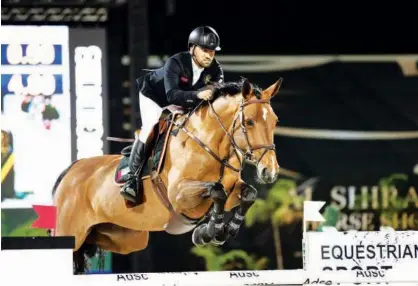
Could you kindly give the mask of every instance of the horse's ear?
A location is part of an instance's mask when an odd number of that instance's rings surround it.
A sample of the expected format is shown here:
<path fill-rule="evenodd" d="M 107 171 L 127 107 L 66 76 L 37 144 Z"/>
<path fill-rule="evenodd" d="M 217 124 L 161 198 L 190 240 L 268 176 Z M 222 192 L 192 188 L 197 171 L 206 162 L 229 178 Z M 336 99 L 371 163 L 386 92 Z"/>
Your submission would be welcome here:
<path fill-rule="evenodd" d="M 284 78 L 279 78 L 279 80 L 275 82 L 275 83 L 265 90 L 263 92 L 263 98 L 269 99 L 276 95 L 280 89 L 283 79 Z"/>
<path fill-rule="evenodd" d="M 244 79 L 242 91 L 242 95 L 245 99 L 249 99 L 251 96 L 253 92 L 251 83 L 250 83 L 248 79 Z"/>

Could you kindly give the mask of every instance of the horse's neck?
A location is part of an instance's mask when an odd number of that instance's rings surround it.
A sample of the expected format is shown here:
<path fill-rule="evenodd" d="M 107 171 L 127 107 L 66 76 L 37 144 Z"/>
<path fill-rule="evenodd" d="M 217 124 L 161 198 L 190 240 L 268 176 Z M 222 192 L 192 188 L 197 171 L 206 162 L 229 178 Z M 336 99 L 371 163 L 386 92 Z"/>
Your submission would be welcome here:
<path fill-rule="evenodd" d="M 226 130 L 229 132 L 231 128 L 234 118 L 239 106 L 239 98 L 220 98 L 213 103 L 213 105 L 216 115 L 209 105 L 197 111 L 192 121 L 190 121 L 191 126 L 194 130 L 193 133 L 208 146 L 222 158 L 224 158 L 231 152 L 231 144 L 229 138 L 225 133 L 219 122 L 220 121 Z M 216 116 L 217 114 L 219 121 L 217 119 Z"/>

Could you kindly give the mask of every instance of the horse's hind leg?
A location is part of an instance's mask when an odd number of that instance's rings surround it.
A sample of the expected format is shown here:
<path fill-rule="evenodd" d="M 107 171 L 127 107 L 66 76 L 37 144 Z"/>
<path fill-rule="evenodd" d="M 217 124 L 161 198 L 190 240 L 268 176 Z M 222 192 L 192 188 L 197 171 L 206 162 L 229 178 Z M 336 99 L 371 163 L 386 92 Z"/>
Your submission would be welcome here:
<path fill-rule="evenodd" d="M 94 215 L 87 211 L 85 212 L 77 211 L 75 210 L 84 209 L 88 210 L 90 208 L 87 206 L 80 205 L 75 206 L 75 201 L 70 204 L 65 204 L 58 208 L 56 226 L 55 232 L 55 236 L 75 236 L 75 243 L 74 252 L 80 249 L 90 232 L 90 229 L 93 223 L 92 222 Z"/>
<path fill-rule="evenodd" d="M 123 254 L 128 254 L 132 252 L 143 250 L 147 247 L 149 239 L 149 233 L 146 231 L 138 231 L 129 229 L 116 225 L 108 223 L 105 223 L 94 226 L 91 233 L 85 242 L 94 244 L 101 248 L 101 249 L 116 253 Z"/>
<path fill-rule="evenodd" d="M 57 222 L 55 232 L 55 236 L 75 236 L 75 244 L 73 256 L 74 270 L 74 274 L 83 274 L 87 269 L 86 261 L 85 256 L 86 248 L 84 243 L 90 232 L 90 226 L 89 221 L 82 217 L 81 214 L 75 214 L 73 210 L 69 211 L 68 209 L 68 205 L 65 205 L 57 214 Z M 87 217 L 89 215 L 83 214 Z"/>

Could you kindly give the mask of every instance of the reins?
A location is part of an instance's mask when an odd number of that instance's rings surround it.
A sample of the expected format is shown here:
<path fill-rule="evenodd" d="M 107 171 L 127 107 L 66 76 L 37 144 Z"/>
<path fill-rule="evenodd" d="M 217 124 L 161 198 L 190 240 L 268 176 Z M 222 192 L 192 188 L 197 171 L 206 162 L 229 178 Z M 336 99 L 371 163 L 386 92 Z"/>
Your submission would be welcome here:
<path fill-rule="evenodd" d="M 226 157 L 222 159 L 208 146 L 204 143 L 196 136 L 189 131 L 184 125 L 195 111 L 199 108 L 204 101 L 202 100 L 192 111 L 188 113 L 185 119 L 182 123 L 173 122 L 175 120 L 167 119 L 184 132 L 221 164 L 219 183 L 222 180 L 225 167 L 239 173 L 243 169 L 245 160 L 249 160 L 254 161 L 254 151 L 261 149 L 266 149 L 256 162 L 257 165 L 264 155 L 270 150 L 275 150 L 275 144 L 267 145 L 261 145 L 254 147 L 251 144 L 249 140 L 247 130 L 244 123 L 244 107 L 251 104 L 262 103 L 270 103 L 270 100 L 266 99 L 258 99 L 246 101 L 242 100 L 238 112 L 234 118 L 231 130 L 232 136 L 226 129 L 219 116 L 216 112 L 210 100 L 208 103 L 214 114 L 216 119 L 231 143 L 232 150 L 235 154 L 240 164 L 239 168 L 234 167 L 228 162 L 231 157 L 231 151 Z M 238 118 L 240 121 L 240 127 L 247 143 L 247 150 L 244 150 L 237 145 L 233 136 Z M 238 152 L 242 154 L 244 160 L 242 160 L 238 154 Z"/>
<path fill-rule="evenodd" d="M 208 145 L 203 142 L 186 128 L 185 124 L 200 106 L 204 103 L 204 99 L 192 110 L 187 114 L 185 119 L 180 123 L 174 121 L 175 118 L 171 119 L 169 117 L 165 119 L 183 131 L 207 152 L 217 161 L 221 164 L 219 183 L 223 178 L 225 167 L 237 172 L 243 171 L 245 160 L 253 161 L 256 165 L 260 162 L 264 155 L 270 150 L 275 150 L 275 144 L 252 146 L 249 139 L 247 129 L 245 125 L 244 111 L 244 107 L 253 104 L 262 103 L 270 103 L 270 100 L 266 99 L 258 99 L 246 101 L 243 99 L 240 104 L 239 109 L 234 118 L 230 132 L 226 129 L 219 116 L 215 110 L 212 103 L 208 101 L 210 107 L 214 114 L 216 119 L 230 142 L 232 149 L 225 158 L 220 158 Z M 240 128 L 243 134 L 247 144 L 247 148 L 245 151 L 237 145 L 233 135 L 235 131 L 238 119 L 239 119 Z M 238 168 L 234 167 L 228 162 L 232 155 L 233 152 L 235 154 L 239 162 L 240 167 Z M 128 139 L 112 137 L 107 137 L 107 140 L 122 142 L 134 142 L 134 139 Z M 264 149 L 264 151 L 257 161 L 254 162 L 254 150 Z M 244 160 L 241 159 L 238 153 L 241 153 Z"/>

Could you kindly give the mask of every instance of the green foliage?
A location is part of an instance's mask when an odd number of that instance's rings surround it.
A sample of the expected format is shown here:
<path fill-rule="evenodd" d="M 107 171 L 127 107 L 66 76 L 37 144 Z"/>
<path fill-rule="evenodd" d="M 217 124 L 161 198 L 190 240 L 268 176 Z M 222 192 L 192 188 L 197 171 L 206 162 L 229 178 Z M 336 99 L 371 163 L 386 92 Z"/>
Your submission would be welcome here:
<path fill-rule="evenodd" d="M 214 271 L 229 270 L 238 269 L 259 270 L 266 269 L 268 260 L 265 256 L 257 260 L 255 256 L 250 256 L 246 251 L 235 249 L 222 254 L 222 250 L 218 247 L 207 245 L 202 247 L 192 247 L 191 252 L 195 255 L 201 257 L 205 260 L 206 266 L 206 271 Z"/>
<path fill-rule="evenodd" d="M 393 174 L 392 174 L 387 177 L 380 179 L 379 182 L 380 189 L 383 193 L 383 191 L 387 192 L 390 188 L 395 187 L 396 187 L 396 182 L 399 181 L 407 181 L 409 177 L 405 174 L 399 173 L 395 173 Z M 403 208 L 402 203 L 403 205 L 402 199 L 398 197 L 396 197 L 396 199 L 391 201 L 393 203 L 395 210 L 393 211 L 396 211 L 396 209 L 401 209 Z"/>
<path fill-rule="evenodd" d="M 261 199 L 257 199 L 253 205 L 248 211 L 245 217 L 245 227 L 251 227 L 257 223 L 264 223 L 270 220 L 273 225 L 278 227 L 283 225 L 290 224 L 299 216 L 298 214 L 302 209 L 304 198 L 300 196 L 297 196 L 295 191 L 297 186 L 293 180 L 287 179 L 279 179 L 272 187 L 269 191 L 265 200 Z"/>
<path fill-rule="evenodd" d="M 386 177 L 381 178 L 378 182 L 379 192 L 384 193 L 388 193 L 392 188 L 396 188 L 397 186 L 396 184 L 400 181 L 407 181 L 408 179 L 408 175 L 401 173 L 394 173 Z M 355 196 L 354 201 L 355 199 L 354 206 L 354 211 L 362 211 L 361 204 L 362 200 L 364 199 L 371 200 L 370 195 L 371 197 L 371 193 L 367 193 L 365 198 L 362 196 L 364 195 L 359 193 Z M 391 204 L 393 205 L 394 209 L 402 209 L 403 207 L 403 202 L 401 198 L 399 197 L 394 198 L 396 199 L 391 199 Z M 390 210 L 386 210 L 384 211 L 388 211 Z"/>
<path fill-rule="evenodd" d="M 6 220 L 6 216 L 4 212 L 2 210 L 1 215 L 1 235 L 3 236 L 7 236 L 8 230 L 8 228 L 5 222 Z"/>
<path fill-rule="evenodd" d="M 204 258 L 204 259 L 206 263 L 206 270 L 209 271 L 213 271 L 220 270 L 221 266 L 217 257 L 221 254 L 221 250 L 218 248 L 208 245 L 210 246 L 196 247 L 196 246 L 191 249 L 191 253 L 192 253 L 197 256 Z"/>
<path fill-rule="evenodd" d="M 265 223 L 269 218 L 268 212 L 266 211 L 267 209 L 267 204 L 265 200 L 261 199 L 256 199 L 254 203 L 251 207 L 247 212 L 245 218 L 245 226 L 248 227 L 252 227 L 254 224 L 259 223 Z"/>
<path fill-rule="evenodd" d="M 293 180 L 287 179 L 279 179 L 273 186 L 269 191 L 266 199 L 269 211 L 273 211 L 279 206 L 288 206 L 293 204 L 296 196 L 292 196 L 290 191 L 296 189 L 296 184 Z"/>
<path fill-rule="evenodd" d="M 289 225 L 294 223 L 294 222 L 302 217 L 302 209 L 304 198 L 296 195 L 296 190 L 297 184 L 293 180 L 281 178 L 277 181 L 268 192 L 265 200 L 261 199 L 257 199 L 253 205 L 248 211 L 245 217 L 245 226 L 250 227 L 257 223 L 263 223 L 270 221 L 273 231 L 273 236 L 276 253 L 276 262 L 279 269 L 283 269 L 283 261 L 280 236 L 280 227 L 284 225 Z"/>
<path fill-rule="evenodd" d="M 48 236 L 47 231 L 44 229 L 32 228 L 31 225 L 33 224 L 34 220 L 30 220 L 20 225 L 11 231 L 7 236 Z"/>
<path fill-rule="evenodd" d="M 398 180 L 407 181 L 408 179 L 408 175 L 400 173 L 395 173 L 393 174 L 392 174 L 387 177 L 380 179 L 379 182 L 380 187 L 386 187 L 395 186 L 394 182 L 395 183 Z"/>
<path fill-rule="evenodd" d="M 400 197 L 396 197 L 396 198 L 391 200 L 392 208 L 388 209 L 382 210 L 380 215 L 381 226 L 391 226 L 393 217 L 399 210 L 403 208 L 403 202 Z M 407 181 L 409 177 L 405 174 L 399 173 L 395 173 L 379 180 L 379 186 L 381 192 L 388 192 L 392 187 L 396 187 L 396 181 Z"/>
<path fill-rule="evenodd" d="M 273 226 L 278 227 L 291 224 L 296 220 L 298 216 L 297 212 L 287 207 L 283 206 L 278 208 L 274 210 L 271 216 L 271 221 L 273 225 Z"/>

